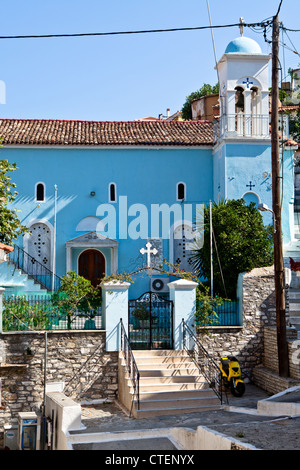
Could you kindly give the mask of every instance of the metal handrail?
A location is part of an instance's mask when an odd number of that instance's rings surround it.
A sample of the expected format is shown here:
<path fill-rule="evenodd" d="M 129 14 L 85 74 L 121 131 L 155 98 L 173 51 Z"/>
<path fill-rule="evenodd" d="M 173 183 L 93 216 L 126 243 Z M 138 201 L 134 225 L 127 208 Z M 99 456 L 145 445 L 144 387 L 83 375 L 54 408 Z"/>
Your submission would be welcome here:
<path fill-rule="evenodd" d="M 199 369 L 209 384 L 210 388 L 212 388 L 220 400 L 221 404 L 223 404 L 223 380 L 222 371 L 206 350 L 199 341 L 196 336 L 183 319 L 182 318 L 183 341 L 183 346 L 184 348 L 192 358 L 199 368 Z M 187 345 L 189 339 L 191 347 Z M 227 396 L 225 397 L 227 402 Z"/>
<path fill-rule="evenodd" d="M 120 321 L 121 327 L 121 350 L 123 351 L 125 360 L 126 367 L 133 385 L 134 393 L 135 398 L 136 396 L 138 411 L 140 408 L 140 394 L 139 387 L 140 373 L 137 366 L 130 344 L 123 322 L 121 317 Z M 133 399 L 132 404 L 133 406 Z"/>
<path fill-rule="evenodd" d="M 14 250 L 8 254 L 8 260 L 14 264 L 15 268 L 20 270 L 36 282 L 49 291 L 54 291 L 58 290 L 61 284 L 61 278 L 53 273 L 53 272 L 29 254 L 20 247 L 14 244 Z"/>

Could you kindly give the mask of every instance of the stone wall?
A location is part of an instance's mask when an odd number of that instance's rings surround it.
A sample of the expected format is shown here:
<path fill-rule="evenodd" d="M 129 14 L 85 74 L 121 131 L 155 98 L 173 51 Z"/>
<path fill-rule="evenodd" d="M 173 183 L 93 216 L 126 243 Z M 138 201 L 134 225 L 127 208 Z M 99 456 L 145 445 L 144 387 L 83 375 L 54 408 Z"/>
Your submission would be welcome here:
<path fill-rule="evenodd" d="M 271 326 L 276 324 L 276 313 L 274 283 L 274 272 L 273 268 L 260 268 L 252 271 L 240 277 L 242 286 L 241 293 L 243 297 L 242 326 L 233 328 L 226 327 L 220 328 L 213 327 L 206 331 L 199 332 L 199 340 L 215 360 L 218 364 L 222 356 L 231 355 L 235 355 L 240 362 L 243 375 L 251 380 L 254 367 L 263 362 L 264 348 L 264 326 Z"/>
<path fill-rule="evenodd" d="M 264 354 L 262 363 L 253 370 L 253 380 L 256 385 L 272 394 L 276 394 L 288 388 L 299 385 L 300 381 L 300 365 L 299 342 L 297 339 L 297 333 L 295 329 L 287 328 L 288 356 L 289 354 L 289 378 L 282 377 L 278 375 L 279 368 L 278 359 L 277 336 L 277 331 L 275 327 L 266 327 L 264 330 Z"/>
<path fill-rule="evenodd" d="M 45 357 L 47 362 L 46 373 L 46 382 L 65 382 L 65 394 L 79 402 L 98 399 L 113 399 L 117 398 L 118 378 L 118 352 L 105 352 L 105 331 L 60 331 L 60 332 L 47 332 L 47 355 L 45 356 L 45 334 L 37 332 L 7 333 L 0 335 L 0 375 L 2 383 L 2 401 L 0 409 L 0 433 L 4 424 L 15 422 L 17 418 L 17 413 L 23 411 L 31 411 L 42 403 L 44 394 L 44 371 Z"/>

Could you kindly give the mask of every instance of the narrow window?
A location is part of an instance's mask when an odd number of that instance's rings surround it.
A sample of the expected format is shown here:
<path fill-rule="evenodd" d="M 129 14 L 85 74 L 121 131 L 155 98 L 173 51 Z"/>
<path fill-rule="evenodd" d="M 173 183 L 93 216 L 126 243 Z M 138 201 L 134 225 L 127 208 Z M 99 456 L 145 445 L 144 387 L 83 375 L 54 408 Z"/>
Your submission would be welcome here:
<path fill-rule="evenodd" d="M 43 183 L 38 183 L 36 186 L 36 201 L 40 201 L 41 202 L 45 201 L 45 188 Z"/>
<path fill-rule="evenodd" d="M 109 201 L 112 202 L 116 202 L 116 187 L 115 183 L 110 183 L 109 190 Z"/>
<path fill-rule="evenodd" d="M 177 186 L 177 200 L 184 200 L 186 195 L 185 194 L 185 184 L 183 183 L 178 183 Z"/>

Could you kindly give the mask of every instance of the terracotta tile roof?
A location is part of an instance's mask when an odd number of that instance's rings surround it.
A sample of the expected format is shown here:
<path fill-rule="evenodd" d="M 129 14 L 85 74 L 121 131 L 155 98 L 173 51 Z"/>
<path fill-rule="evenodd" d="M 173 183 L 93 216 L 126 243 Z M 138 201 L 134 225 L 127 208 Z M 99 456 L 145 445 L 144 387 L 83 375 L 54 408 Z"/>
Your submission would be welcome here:
<path fill-rule="evenodd" d="M 0 249 L 1 249 L 7 252 L 11 252 L 14 251 L 14 247 L 6 245 L 1 242 L 0 243 Z"/>
<path fill-rule="evenodd" d="M 187 145 L 191 146 L 202 145 L 212 145 L 213 141 L 212 123 L 204 121 L 91 121 L 28 119 L 1 119 L 0 124 L 0 135 L 3 145 L 115 145 Z"/>

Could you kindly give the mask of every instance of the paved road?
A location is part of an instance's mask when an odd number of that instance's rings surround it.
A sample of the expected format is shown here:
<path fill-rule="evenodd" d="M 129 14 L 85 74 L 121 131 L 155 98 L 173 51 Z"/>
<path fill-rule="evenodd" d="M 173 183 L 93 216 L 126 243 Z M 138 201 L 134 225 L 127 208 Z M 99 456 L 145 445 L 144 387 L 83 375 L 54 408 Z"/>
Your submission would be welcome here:
<path fill-rule="evenodd" d="M 144 429 L 152 429 L 174 427 L 187 427 L 195 430 L 199 426 L 205 426 L 238 440 L 264 450 L 300 450 L 300 417 L 294 418 L 283 417 L 277 418 L 256 415 L 257 401 L 268 397 L 267 393 L 248 383 L 244 397 L 238 398 L 229 396 L 229 406 L 243 409 L 252 413 L 245 413 L 221 410 L 179 415 L 154 417 L 150 419 L 136 419 L 128 417 L 116 404 L 106 404 L 94 406 L 82 406 L 82 422 L 86 427 L 81 433 L 111 432 Z M 148 450 L 157 450 L 157 440 L 147 440 Z M 136 449 L 136 441 L 127 441 L 127 449 L 132 446 L 131 450 Z M 170 449 L 170 442 L 165 441 L 166 450 Z M 101 445 L 103 449 L 109 450 L 107 446 Z M 114 445 L 120 449 L 120 444 L 115 443 Z"/>

